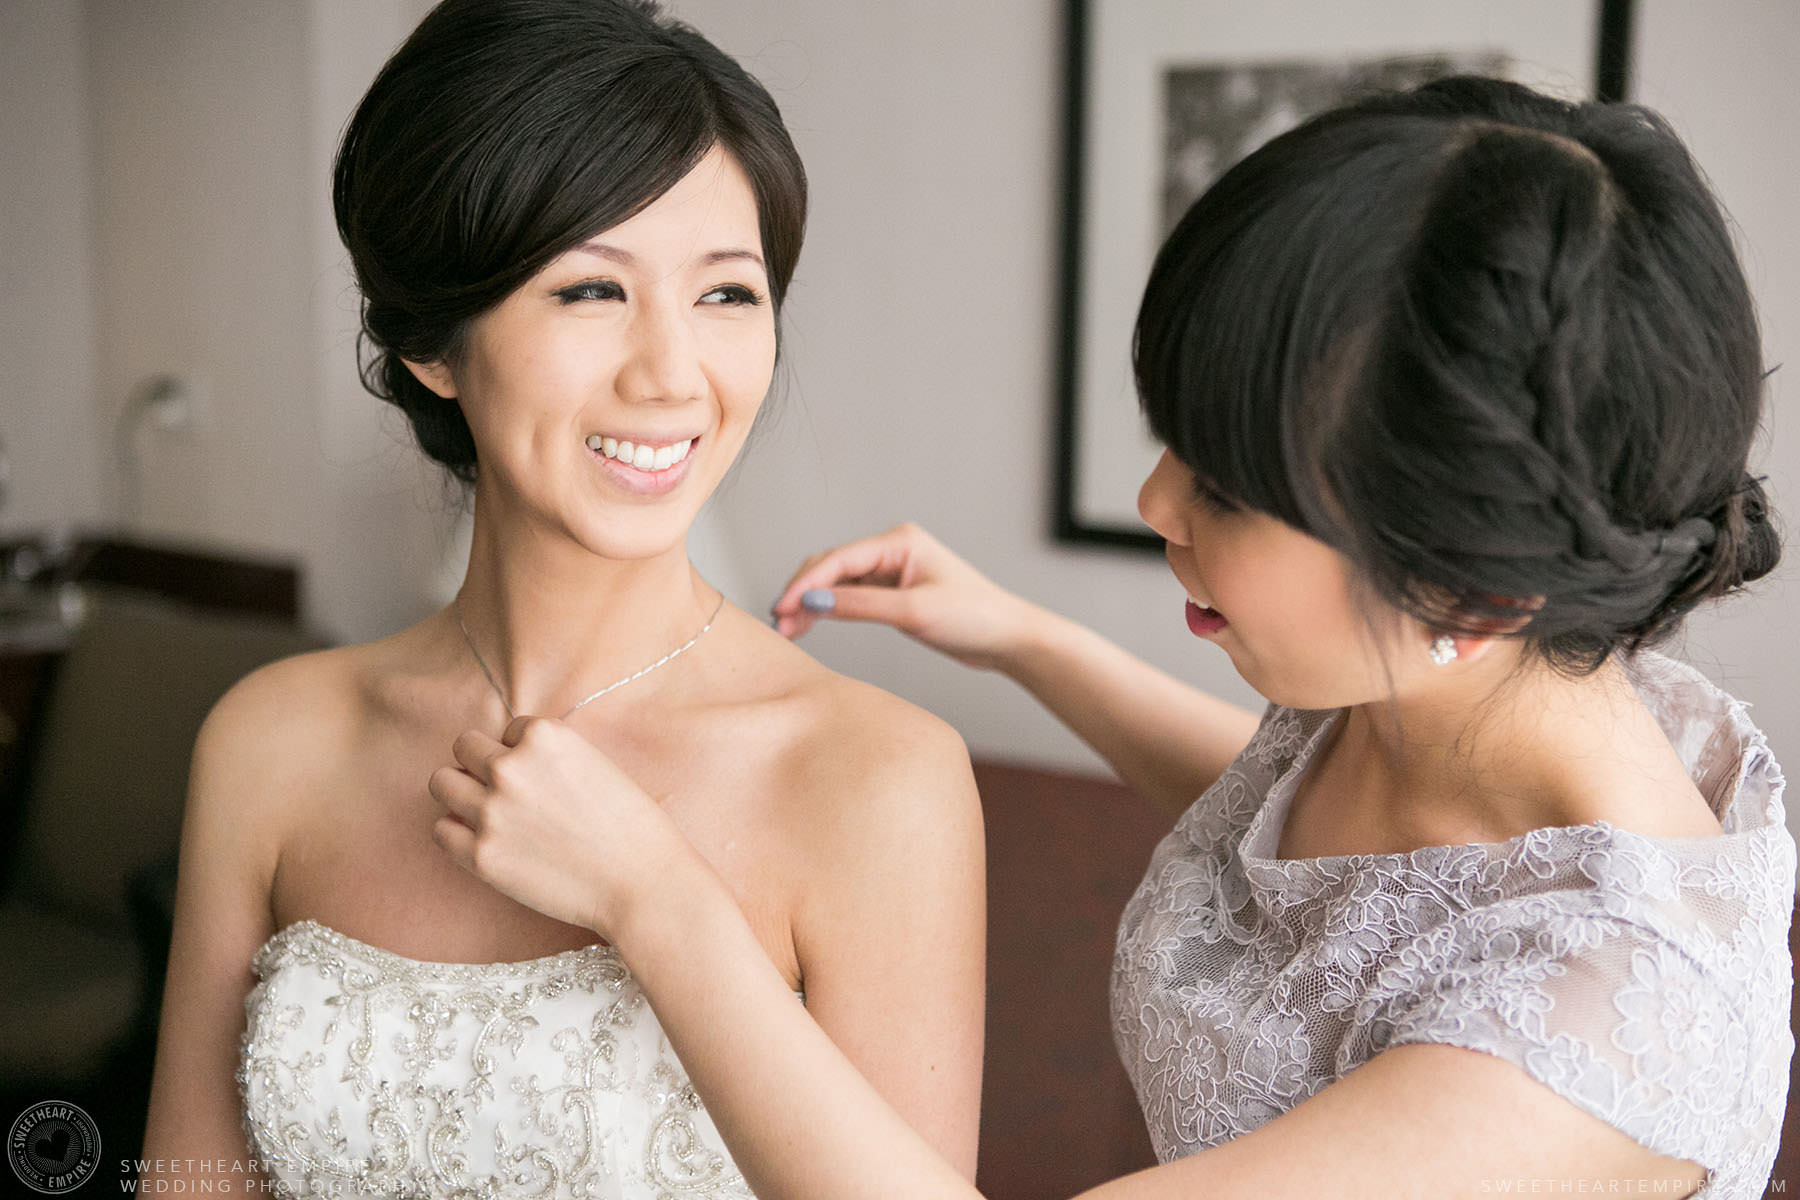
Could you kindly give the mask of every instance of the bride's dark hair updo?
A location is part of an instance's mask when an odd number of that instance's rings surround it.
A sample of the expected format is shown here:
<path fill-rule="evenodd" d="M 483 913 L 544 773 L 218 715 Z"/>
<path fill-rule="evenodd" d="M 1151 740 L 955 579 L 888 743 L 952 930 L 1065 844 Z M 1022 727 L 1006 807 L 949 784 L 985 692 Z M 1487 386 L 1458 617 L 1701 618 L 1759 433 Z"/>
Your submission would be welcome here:
<path fill-rule="evenodd" d="M 756 201 L 773 305 L 778 315 L 800 251 L 808 196 L 803 168 L 773 100 L 760 84 L 692 28 L 662 16 L 651 0 L 446 0 L 433 9 L 381 69 L 347 127 L 334 167 L 335 217 L 362 295 L 363 384 L 404 411 L 423 450 L 463 482 L 475 479 L 476 449 L 460 407 L 417 382 L 404 361 L 455 363 L 470 320 L 491 308 L 559 255 L 643 209 L 678 181 L 716 144 L 727 151 L 748 176 Z"/>
<path fill-rule="evenodd" d="M 1343 551 L 1381 598 L 1441 631 L 1478 634 L 1530 612 L 1524 635 L 1553 666 L 1578 673 L 1668 634 L 1695 605 L 1769 573 L 1780 553 L 1763 489 L 1746 468 L 1762 413 L 1765 374 L 1754 307 L 1720 207 L 1686 150 L 1661 117 L 1638 106 L 1564 103 L 1508 82 L 1461 77 L 1356 102 L 1303 123 L 1238 163 L 1193 205 L 1157 256 L 1136 327 L 1135 375 L 1151 428 L 1210 490 L 1316 536 Z"/>

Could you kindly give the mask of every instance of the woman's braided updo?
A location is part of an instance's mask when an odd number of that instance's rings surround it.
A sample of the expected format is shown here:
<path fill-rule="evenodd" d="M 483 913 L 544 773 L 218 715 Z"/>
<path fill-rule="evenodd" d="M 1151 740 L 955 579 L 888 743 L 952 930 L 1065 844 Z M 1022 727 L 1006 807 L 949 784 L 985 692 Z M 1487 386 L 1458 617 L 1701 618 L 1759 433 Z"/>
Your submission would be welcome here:
<path fill-rule="evenodd" d="M 1762 412 L 1764 371 L 1754 308 L 1721 210 L 1684 147 L 1659 117 L 1636 106 L 1562 103 L 1511 83 L 1465 77 L 1366 100 L 1315 118 L 1234 166 L 1187 214 L 1158 257 L 1139 317 L 1135 358 L 1139 387 L 1153 429 L 1209 486 L 1338 546 L 1385 599 L 1440 630 L 1482 634 L 1531 612 L 1524 633 L 1555 666 L 1578 672 L 1667 635 L 1695 605 L 1770 572 L 1780 555 L 1764 492 L 1746 466 Z"/>

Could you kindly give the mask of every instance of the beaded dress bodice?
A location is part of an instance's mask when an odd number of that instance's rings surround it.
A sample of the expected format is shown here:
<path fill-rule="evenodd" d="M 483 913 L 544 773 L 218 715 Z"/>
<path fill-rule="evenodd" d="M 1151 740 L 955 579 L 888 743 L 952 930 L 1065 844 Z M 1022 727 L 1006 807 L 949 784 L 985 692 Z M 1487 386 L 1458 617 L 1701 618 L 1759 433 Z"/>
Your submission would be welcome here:
<path fill-rule="evenodd" d="M 279 1193 L 344 1197 L 589 1197 L 610 1200 L 752 1197 L 643 995 L 616 950 L 600 944 L 517 963 L 472 964 L 421 962 L 371 946 L 309 919 L 280 929 L 255 955 L 238 1076 L 247 1135 Z"/>

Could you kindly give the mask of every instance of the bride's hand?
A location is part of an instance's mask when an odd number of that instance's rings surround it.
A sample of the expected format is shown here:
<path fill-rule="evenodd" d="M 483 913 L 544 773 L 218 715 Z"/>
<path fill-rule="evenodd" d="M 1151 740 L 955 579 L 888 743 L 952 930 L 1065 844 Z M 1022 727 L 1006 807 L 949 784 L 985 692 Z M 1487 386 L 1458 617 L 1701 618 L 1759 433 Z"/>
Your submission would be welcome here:
<path fill-rule="evenodd" d="M 875 536 L 851 542 L 805 560 L 772 608 L 777 630 L 790 637 L 803 636 L 820 616 L 885 623 L 971 667 L 1003 669 L 1024 641 L 1034 610 L 1032 605 L 993 582 L 919 526 L 908 522 Z M 816 595 L 830 607 L 811 607 L 805 600 Z"/>
<path fill-rule="evenodd" d="M 675 863 L 696 853 L 660 806 L 592 743 L 558 719 L 528 716 L 515 719 L 499 741 L 475 729 L 459 735 L 451 747 L 457 764 L 440 767 L 429 777 L 429 792 L 446 811 L 434 823 L 433 836 L 459 864 L 507 896 L 560 921 L 592 929 L 612 941 L 633 904 Z"/>

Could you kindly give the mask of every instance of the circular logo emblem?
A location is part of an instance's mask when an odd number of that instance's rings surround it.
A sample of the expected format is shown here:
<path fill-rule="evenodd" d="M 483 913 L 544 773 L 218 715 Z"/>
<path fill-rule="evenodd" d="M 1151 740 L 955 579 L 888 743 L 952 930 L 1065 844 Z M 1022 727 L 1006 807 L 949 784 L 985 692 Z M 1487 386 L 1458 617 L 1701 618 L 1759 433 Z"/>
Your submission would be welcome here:
<path fill-rule="evenodd" d="M 102 1147 L 97 1125 L 83 1109 L 69 1102 L 53 1100 L 32 1104 L 13 1122 L 7 1139 L 8 1156 L 15 1175 L 30 1188 L 43 1193 L 55 1194 L 70 1191 L 85 1183 L 97 1172 Z"/>

